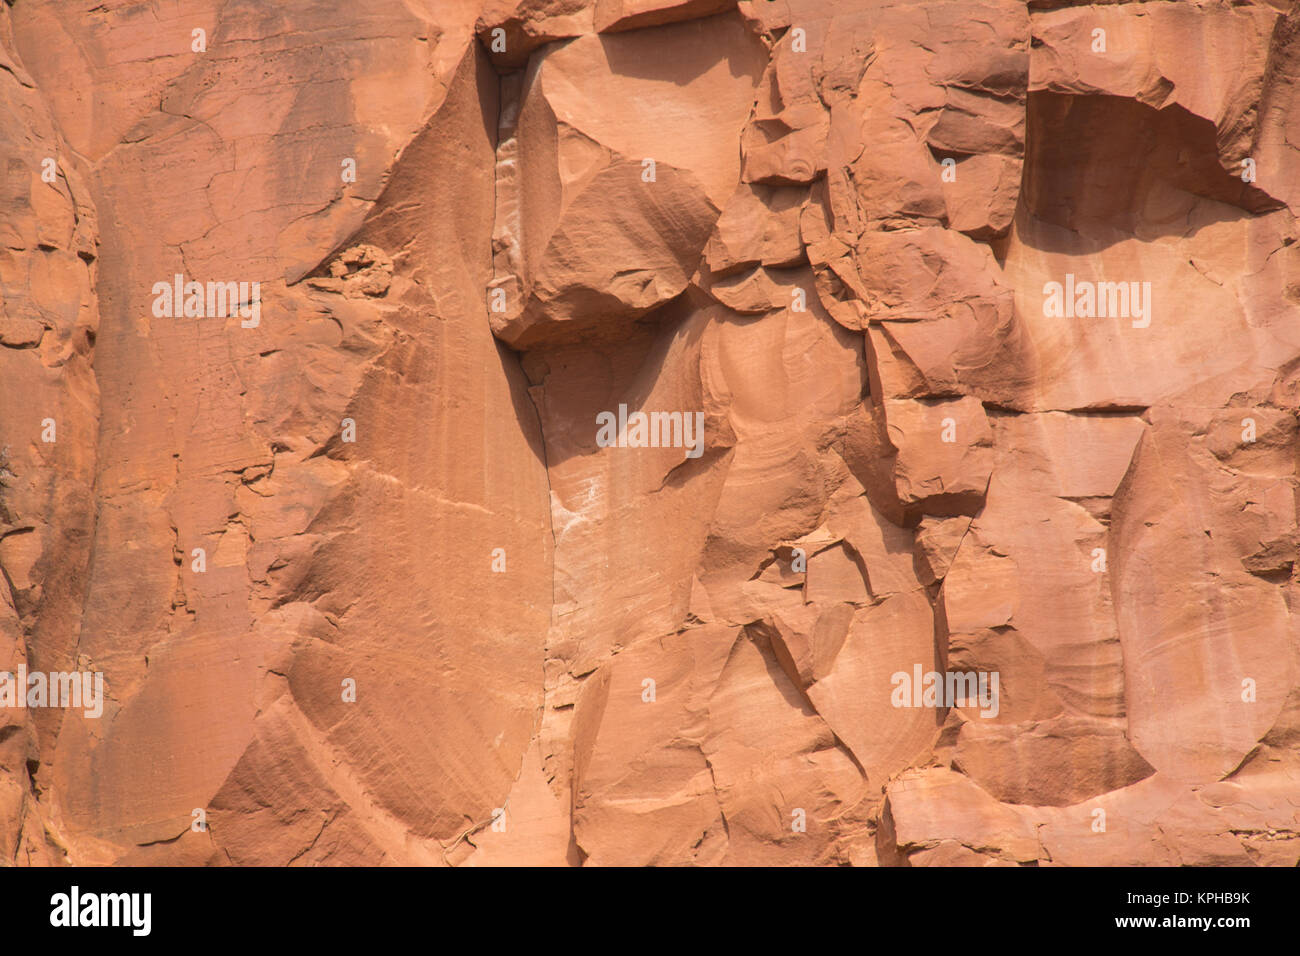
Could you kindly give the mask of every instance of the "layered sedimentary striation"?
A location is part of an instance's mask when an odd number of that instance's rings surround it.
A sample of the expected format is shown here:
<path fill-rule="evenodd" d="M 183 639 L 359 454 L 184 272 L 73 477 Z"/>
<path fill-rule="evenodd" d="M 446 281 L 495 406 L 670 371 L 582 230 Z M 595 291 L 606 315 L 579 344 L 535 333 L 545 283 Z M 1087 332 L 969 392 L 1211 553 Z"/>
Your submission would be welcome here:
<path fill-rule="evenodd" d="M 20 864 L 1295 865 L 1300 859 L 1300 636 L 1295 625 L 1297 408 L 1300 404 L 1300 11 L 1284 0 L 1086 4 L 1013 0 L 397 0 L 345 7 L 54 2 L 0 6 L 0 292 L 0 670 L 102 674 L 103 708 L 0 706 L 0 858 Z"/>

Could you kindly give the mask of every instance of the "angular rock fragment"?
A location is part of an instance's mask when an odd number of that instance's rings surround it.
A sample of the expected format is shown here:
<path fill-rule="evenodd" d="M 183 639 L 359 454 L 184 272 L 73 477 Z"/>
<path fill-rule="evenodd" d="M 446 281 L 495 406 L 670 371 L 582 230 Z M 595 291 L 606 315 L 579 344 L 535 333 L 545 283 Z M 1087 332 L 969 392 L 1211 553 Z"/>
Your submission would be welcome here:
<path fill-rule="evenodd" d="M 518 349 L 580 341 L 593 335 L 609 339 L 626 337 L 630 324 L 684 291 L 722 209 L 735 190 L 740 172 L 734 141 L 750 115 L 764 47 L 734 14 L 622 34 L 584 37 L 539 51 L 516 101 L 507 100 L 504 116 L 510 118 L 498 149 L 498 165 L 510 172 L 498 179 L 497 260 L 490 299 L 492 328 L 498 337 Z"/>

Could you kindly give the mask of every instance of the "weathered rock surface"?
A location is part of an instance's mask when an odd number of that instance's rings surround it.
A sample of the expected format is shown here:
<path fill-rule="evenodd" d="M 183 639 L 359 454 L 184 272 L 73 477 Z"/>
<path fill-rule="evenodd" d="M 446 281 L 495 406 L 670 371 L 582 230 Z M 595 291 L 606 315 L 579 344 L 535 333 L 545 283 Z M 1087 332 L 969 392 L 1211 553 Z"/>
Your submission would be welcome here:
<path fill-rule="evenodd" d="M 1300 863 L 1300 658 L 1297 480 L 1300 398 L 1300 12 L 1287 0 L 1099 3 L 939 0 L 396 0 L 326 9 L 312 3 L 163 6 L 55 0 L 0 9 L 0 673 L 98 673 L 103 706 L 0 706 L 0 861 L 26 865 L 1281 865 Z"/>

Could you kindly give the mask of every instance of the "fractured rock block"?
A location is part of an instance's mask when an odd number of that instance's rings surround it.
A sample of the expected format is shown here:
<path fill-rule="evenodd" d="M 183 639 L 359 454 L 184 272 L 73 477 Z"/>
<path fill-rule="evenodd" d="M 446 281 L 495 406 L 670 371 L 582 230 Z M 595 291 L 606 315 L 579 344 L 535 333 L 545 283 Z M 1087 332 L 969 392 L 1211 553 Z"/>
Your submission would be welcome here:
<path fill-rule="evenodd" d="M 750 114 L 756 81 L 763 64 L 763 47 L 734 14 L 620 34 L 584 36 L 538 53 L 516 103 L 506 102 L 498 158 L 497 261 L 489 304 L 493 332 L 510 346 L 523 349 L 596 337 L 626 338 L 629 324 L 683 292 L 717 220 L 739 181 L 738 137 Z"/>
<path fill-rule="evenodd" d="M 895 493 L 905 514 L 972 515 L 982 506 L 993 464 L 992 433 L 979 400 L 967 397 L 959 400 L 920 401 L 890 401 L 885 403 L 885 421 L 889 442 L 898 451 L 893 467 Z"/>
<path fill-rule="evenodd" d="M 1004 803 L 1037 806 L 1064 806 L 1129 786 L 1152 775 L 1155 770 L 1135 751 L 1120 729 L 1082 718 L 1060 718 L 1028 724 L 992 724 L 975 717 L 961 726 L 952 764 Z"/>

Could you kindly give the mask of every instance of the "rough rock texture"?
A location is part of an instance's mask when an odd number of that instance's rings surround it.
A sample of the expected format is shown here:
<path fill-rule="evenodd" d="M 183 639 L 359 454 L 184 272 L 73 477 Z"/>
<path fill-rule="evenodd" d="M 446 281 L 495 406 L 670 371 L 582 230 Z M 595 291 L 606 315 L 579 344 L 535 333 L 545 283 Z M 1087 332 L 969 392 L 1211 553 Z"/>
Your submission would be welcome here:
<path fill-rule="evenodd" d="M 1300 439 L 1300 9 L 1287 0 L 1084 3 L 1026 0 L 389 0 L 341 5 L 9 1 L 0 19 L 0 670 L 102 674 L 103 708 L 0 706 L 0 860 L 21 864 L 1287 865 L 1300 863 L 1300 582 L 1296 468 Z"/>

